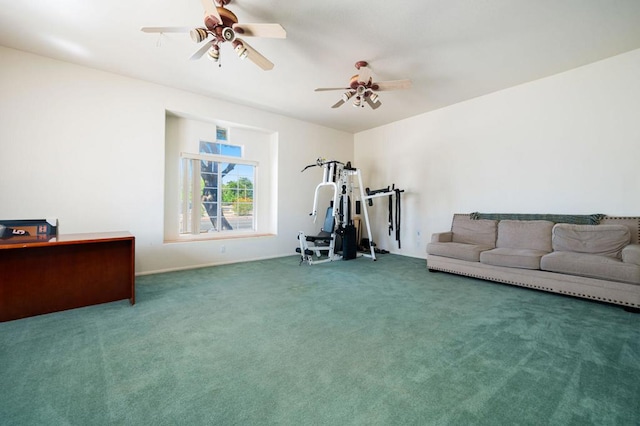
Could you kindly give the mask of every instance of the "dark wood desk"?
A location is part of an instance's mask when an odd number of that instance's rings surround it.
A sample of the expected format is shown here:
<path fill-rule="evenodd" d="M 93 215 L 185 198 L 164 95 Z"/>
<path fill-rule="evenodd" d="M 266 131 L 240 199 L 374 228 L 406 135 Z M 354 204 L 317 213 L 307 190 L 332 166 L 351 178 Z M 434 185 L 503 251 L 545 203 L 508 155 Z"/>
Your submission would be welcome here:
<path fill-rule="evenodd" d="M 135 237 L 127 232 L 111 232 L 107 233 L 73 234 L 61 235 L 48 241 L 8 243 L 11 240 L 0 241 L 0 322 L 81 307 L 120 300 L 129 299 L 131 304 L 135 304 Z"/>

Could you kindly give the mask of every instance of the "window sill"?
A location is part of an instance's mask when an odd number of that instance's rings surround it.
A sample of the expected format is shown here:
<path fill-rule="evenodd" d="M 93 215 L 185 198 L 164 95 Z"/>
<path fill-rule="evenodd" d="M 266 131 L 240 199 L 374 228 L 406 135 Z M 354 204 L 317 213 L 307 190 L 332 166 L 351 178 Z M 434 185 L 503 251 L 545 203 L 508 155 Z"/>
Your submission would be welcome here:
<path fill-rule="evenodd" d="M 209 241 L 218 241 L 242 239 L 273 237 L 277 234 L 247 232 L 249 233 L 214 233 L 216 234 L 205 233 L 198 235 L 184 235 L 174 239 L 166 239 L 162 242 L 165 244 L 192 242 Z"/>

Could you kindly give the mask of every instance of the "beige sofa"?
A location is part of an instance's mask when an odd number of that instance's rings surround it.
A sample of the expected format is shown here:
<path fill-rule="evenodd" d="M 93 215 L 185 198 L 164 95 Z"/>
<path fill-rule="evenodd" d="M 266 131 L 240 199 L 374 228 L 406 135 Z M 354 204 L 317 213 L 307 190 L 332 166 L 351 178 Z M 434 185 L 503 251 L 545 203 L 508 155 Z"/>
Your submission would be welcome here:
<path fill-rule="evenodd" d="M 596 225 L 580 225 L 542 220 L 505 220 L 473 219 L 467 214 L 454 214 L 451 231 L 433 234 L 431 241 L 427 246 L 427 266 L 430 271 L 441 271 L 601 301 L 625 306 L 636 312 L 640 307 L 640 217 L 605 217 Z"/>

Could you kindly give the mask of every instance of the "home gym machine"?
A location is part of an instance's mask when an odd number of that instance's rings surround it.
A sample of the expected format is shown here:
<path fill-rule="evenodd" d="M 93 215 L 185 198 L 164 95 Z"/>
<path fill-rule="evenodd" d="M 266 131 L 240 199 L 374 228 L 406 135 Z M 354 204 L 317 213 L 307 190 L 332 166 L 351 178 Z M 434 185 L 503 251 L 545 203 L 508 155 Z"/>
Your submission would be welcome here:
<path fill-rule="evenodd" d="M 310 214 L 316 222 L 318 211 L 319 194 L 325 188 L 329 188 L 333 192 L 330 206 L 326 209 L 324 222 L 319 235 L 307 235 L 302 231 L 298 233 L 299 246 L 295 251 L 301 255 L 300 264 L 304 262 L 310 265 L 338 260 L 350 260 L 362 255 L 376 261 L 376 254 L 375 243 L 370 240 L 372 235 L 367 207 L 372 206 L 374 198 L 389 197 L 391 209 L 391 196 L 396 195 L 397 220 L 396 238 L 399 242 L 399 209 L 400 191 L 394 187 L 371 191 L 363 186 L 360 170 L 351 166 L 350 162 L 344 163 L 334 160 L 317 159 L 316 163 L 306 166 L 302 172 L 312 167 L 323 167 L 322 181 L 315 188 L 313 209 Z M 358 253 L 358 247 L 359 243 L 354 219 L 352 215 L 352 206 L 351 195 L 358 190 L 355 206 L 356 215 L 363 214 L 366 231 L 369 238 L 368 253 Z M 353 184 L 357 180 L 357 189 Z M 392 225 L 390 212 L 390 230 Z"/>

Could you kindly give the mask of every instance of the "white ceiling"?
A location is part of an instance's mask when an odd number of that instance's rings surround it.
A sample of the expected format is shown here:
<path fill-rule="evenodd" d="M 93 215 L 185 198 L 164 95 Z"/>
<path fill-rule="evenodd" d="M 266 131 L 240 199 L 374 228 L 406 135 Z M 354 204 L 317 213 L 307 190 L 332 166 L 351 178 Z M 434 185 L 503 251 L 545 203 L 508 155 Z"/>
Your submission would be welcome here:
<path fill-rule="evenodd" d="M 202 26 L 203 10 L 200 0 L 19 0 L 0 0 L 0 45 L 116 73 L 258 108 L 349 132 L 358 132 L 577 67 L 640 47 L 640 0 L 416 0 L 401 2 L 384 0 L 234 0 L 226 7 L 237 15 L 240 23 L 279 23 L 287 30 L 287 39 L 245 38 L 251 45 L 276 65 L 272 71 L 263 71 L 248 60 L 240 61 L 228 43 L 222 47 L 222 68 L 204 57 L 196 62 L 187 60 L 199 48 L 187 34 L 147 34 L 140 31 L 142 26 Z M 369 61 L 375 80 L 412 79 L 413 89 L 406 91 L 380 92 L 382 105 L 379 109 L 355 108 L 348 103 L 337 109 L 329 108 L 340 98 L 341 92 L 314 92 L 315 87 L 346 87 L 351 76 L 357 73 L 353 64 L 359 60 Z"/>

